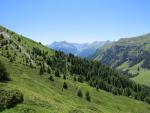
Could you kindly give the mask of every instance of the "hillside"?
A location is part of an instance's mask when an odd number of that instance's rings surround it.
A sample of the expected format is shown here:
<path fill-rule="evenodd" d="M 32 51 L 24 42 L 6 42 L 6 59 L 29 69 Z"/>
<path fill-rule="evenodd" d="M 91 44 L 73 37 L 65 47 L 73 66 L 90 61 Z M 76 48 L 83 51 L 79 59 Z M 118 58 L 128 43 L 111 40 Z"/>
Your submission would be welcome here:
<path fill-rule="evenodd" d="M 4 90 L 9 90 L 16 89 L 20 91 L 23 95 L 24 101 L 18 104 L 10 109 L 2 109 L 1 113 L 66 113 L 113 113 L 125 113 L 129 112 L 134 113 L 149 113 L 150 111 L 149 101 L 150 89 L 147 87 L 136 84 L 128 79 L 121 76 L 116 72 L 107 67 L 100 63 L 86 60 L 73 56 L 72 54 L 66 55 L 62 52 L 51 50 L 44 46 L 31 40 L 2 27 L 0 27 L 0 35 L 1 33 L 0 42 L 0 61 L 5 65 L 6 69 L 10 76 L 10 80 L 5 82 L 0 81 L 0 88 Z M 63 84 L 66 82 L 67 86 Z M 0 102 L 2 97 L 0 95 Z"/>
<path fill-rule="evenodd" d="M 130 38 L 123 38 L 118 41 L 103 47 L 97 50 L 96 53 L 89 57 L 93 60 L 100 60 L 105 64 L 110 65 L 113 67 L 123 71 L 126 73 L 129 73 L 130 76 L 136 77 L 132 79 L 139 83 L 144 84 L 148 86 L 150 86 L 150 76 L 147 75 L 150 73 L 149 68 L 150 70 L 150 63 L 149 65 L 150 60 L 149 55 L 150 57 L 150 52 L 149 54 L 150 48 L 150 34 L 146 34 L 141 36 Z M 137 77 L 136 75 L 138 75 Z"/>
<path fill-rule="evenodd" d="M 106 44 L 111 43 L 110 41 L 96 41 L 92 43 L 80 43 L 82 44 L 78 43 L 71 43 L 64 41 L 60 41 L 62 42 L 54 42 L 50 45 L 48 45 L 48 47 L 56 50 L 62 51 L 67 54 L 71 53 L 77 56 L 83 57 L 87 57 L 93 54 L 94 52 L 95 54 L 96 49 L 101 47 Z"/>

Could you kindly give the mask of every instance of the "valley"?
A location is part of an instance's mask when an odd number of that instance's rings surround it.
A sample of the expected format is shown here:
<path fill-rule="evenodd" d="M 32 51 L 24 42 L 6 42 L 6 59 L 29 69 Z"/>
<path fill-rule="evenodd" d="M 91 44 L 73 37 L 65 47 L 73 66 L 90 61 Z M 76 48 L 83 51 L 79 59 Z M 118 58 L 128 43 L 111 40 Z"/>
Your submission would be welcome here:
<path fill-rule="evenodd" d="M 150 16 L 150 0 L 1 0 L 0 31 L 0 113 L 150 113 L 150 32 L 149 28 L 150 24 L 149 20 Z"/>

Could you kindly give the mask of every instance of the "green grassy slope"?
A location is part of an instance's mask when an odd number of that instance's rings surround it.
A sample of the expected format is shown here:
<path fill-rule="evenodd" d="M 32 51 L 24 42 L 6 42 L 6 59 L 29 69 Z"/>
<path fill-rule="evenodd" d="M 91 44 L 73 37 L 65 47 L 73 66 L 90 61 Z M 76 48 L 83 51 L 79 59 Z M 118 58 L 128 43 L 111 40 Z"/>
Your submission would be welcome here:
<path fill-rule="evenodd" d="M 68 90 L 63 90 L 62 92 L 62 85 L 64 81 L 64 79 L 55 77 L 55 81 L 54 82 L 50 81 L 47 79 L 48 75 L 44 75 L 40 76 L 38 70 L 36 69 L 32 69 L 26 66 L 19 64 L 15 64 L 9 63 L 7 59 L 3 57 L 0 56 L 0 58 L 5 64 L 7 68 L 8 66 L 8 70 L 11 75 L 12 80 L 8 83 L 0 83 L 0 87 L 2 87 L 6 89 L 14 89 L 12 88 L 19 89 L 24 95 L 24 100 L 23 104 L 20 104 L 13 108 L 4 111 L 1 113 L 144 113 L 149 113 L 150 111 L 150 106 L 140 101 L 136 101 L 136 100 L 121 96 L 115 96 L 102 90 L 96 91 L 97 90 L 84 83 L 82 83 L 74 82 L 70 76 L 70 80 L 65 80 L 69 85 Z M 82 89 L 83 95 L 86 90 L 90 91 L 91 98 L 91 102 L 89 102 L 84 99 L 85 97 L 81 98 L 76 95 L 77 90 L 78 88 Z"/>
<path fill-rule="evenodd" d="M 36 60 L 31 56 L 32 48 L 37 47 L 43 50 L 48 52 L 48 55 L 54 55 L 54 51 L 47 48 L 42 45 L 24 37 L 8 31 L 6 32 L 12 36 L 7 38 L 7 34 L 4 33 L 5 37 L 8 41 L 13 40 L 8 47 L 4 45 L 4 47 L 0 48 L 0 59 L 5 65 L 10 75 L 11 81 L 6 82 L 4 83 L 0 82 L 0 89 L 18 89 L 23 93 L 24 97 L 24 101 L 22 104 L 18 104 L 16 107 L 2 111 L 2 113 L 144 113 L 150 113 L 150 106 L 144 102 L 135 100 L 127 97 L 121 96 L 116 96 L 110 93 L 100 90 L 98 91 L 94 88 L 85 83 L 81 83 L 73 81 L 73 76 L 69 75 L 67 80 L 64 80 L 62 76 L 60 78 L 54 77 L 54 71 L 52 74 L 54 78 L 54 82 L 48 79 L 49 75 L 46 73 L 42 75 L 39 75 L 39 69 L 40 67 L 36 65 L 42 58 L 38 55 Z M 91 102 L 88 102 L 85 98 L 85 93 L 87 90 L 90 92 Z M 78 97 L 77 94 L 78 89 L 81 89 L 83 94 L 82 98 Z M 64 81 L 68 84 L 68 90 L 62 89 L 62 88 Z M 15 61 L 10 63 L 10 58 L 15 56 Z M 37 68 L 31 68 L 30 66 L 32 64 Z M 18 41 L 18 38 L 21 38 L 21 41 Z M 0 26 L 0 30 L 4 28 Z M 4 40 L 0 40 L 0 42 L 2 41 Z"/>
<path fill-rule="evenodd" d="M 150 71 L 148 70 L 144 70 L 143 68 L 143 70 L 139 72 L 139 75 L 133 78 L 130 78 L 133 80 L 138 83 L 146 85 L 150 87 Z"/>
<path fill-rule="evenodd" d="M 142 63 L 141 61 L 139 64 L 138 64 L 131 67 L 128 67 L 128 62 L 124 62 L 124 63 L 117 67 L 117 69 L 126 70 L 128 69 L 129 71 L 129 73 L 138 73 L 138 75 L 134 77 L 130 78 L 133 80 L 138 83 L 143 84 L 150 87 L 150 70 L 145 69 L 141 68 L 138 70 L 138 67 L 140 67 Z"/>

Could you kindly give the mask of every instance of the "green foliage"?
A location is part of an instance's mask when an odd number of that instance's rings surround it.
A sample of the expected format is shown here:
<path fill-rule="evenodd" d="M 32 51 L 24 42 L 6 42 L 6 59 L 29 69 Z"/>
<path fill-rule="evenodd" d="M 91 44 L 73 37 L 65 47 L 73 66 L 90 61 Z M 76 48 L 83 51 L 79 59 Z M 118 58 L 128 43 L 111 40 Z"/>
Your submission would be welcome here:
<path fill-rule="evenodd" d="M 77 94 L 77 96 L 82 97 L 83 95 L 81 89 L 78 89 Z"/>
<path fill-rule="evenodd" d="M 150 104 L 150 97 L 146 97 L 144 100 L 145 102 Z"/>
<path fill-rule="evenodd" d="M 1 60 L 0 63 L 0 81 L 6 81 L 10 80 L 9 75 L 4 65 L 5 64 L 2 64 Z"/>
<path fill-rule="evenodd" d="M 86 100 L 90 102 L 91 100 L 91 98 L 88 90 L 85 95 Z"/>
<path fill-rule="evenodd" d="M 40 75 L 44 74 L 45 70 L 45 66 L 44 63 L 42 63 L 40 69 Z"/>
<path fill-rule="evenodd" d="M 0 39 L 4 39 L 4 37 L 1 33 L 0 35 Z"/>
<path fill-rule="evenodd" d="M 76 83 L 77 80 L 76 77 L 74 75 L 73 79 Z"/>
<path fill-rule="evenodd" d="M 8 50 L 8 46 L 7 47 L 6 45 L 5 50 Z"/>
<path fill-rule="evenodd" d="M 47 72 L 47 73 L 51 74 L 52 71 L 50 67 L 48 67 Z"/>
<path fill-rule="evenodd" d="M 0 90 L 0 111 L 1 111 L 7 108 L 11 108 L 15 106 L 19 103 L 22 103 L 24 99 L 23 100 L 23 95 L 20 91 L 16 90 L 7 90 L 9 91 L 4 90 Z"/>
<path fill-rule="evenodd" d="M 82 82 L 84 82 L 83 78 L 84 79 L 82 76 L 78 76 L 78 82 L 84 83 Z"/>
<path fill-rule="evenodd" d="M 66 80 L 66 74 L 64 74 L 63 77 L 64 80 Z"/>
<path fill-rule="evenodd" d="M 60 73 L 58 69 L 57 71 L 56 69 L 55 74 L 56 77 L 60 77 Z"/>
<path fill-rule="evenodd" d="M 54 79 L 52 75 L 50 75 L 49 80 L 54 81 Z"/>
<path fill-rule="evenodd" d="M 150 54 L 147 54 L 147 56 L 142 65 L 140 66 L 147 69 L 150 69 L 150 55 L 149 57 Z"/>
<path fill-rule="evenodd" d="M 21 38 L 19 36 L 18 38 L 18 42 L 21 42 Z"/>
<path fill-rule="evenodd" d="M 8 61 L 13 62 L 15 61 L 15 57 L 14 56 L 9 58 L 11 59 Z"/>
<path fill-rule="evenodd" d="M 68 86 L 66 82 L 64 82 L 63 87 L 64 89 L 68 89 Z"/>

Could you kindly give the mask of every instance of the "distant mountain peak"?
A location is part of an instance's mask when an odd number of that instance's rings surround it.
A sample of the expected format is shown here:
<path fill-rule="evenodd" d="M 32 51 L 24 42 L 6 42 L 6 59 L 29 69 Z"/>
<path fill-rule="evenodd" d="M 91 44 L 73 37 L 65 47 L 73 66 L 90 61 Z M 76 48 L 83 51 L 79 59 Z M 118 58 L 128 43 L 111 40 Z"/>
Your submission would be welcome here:
<path fill-rule="evenodd" d="M 107 43 L 109 42 L 105 41 L 95 41 L 92 43 L 72 43 L 65 41 L 63 41 L 57 42 L 56 41 L 54 42 L 50 45 L 48 45 L 48 47 L 53 49 L 62 51 L 68 54 L 69 53 L 71 53 L 78 56 L 82 57 L 86 57 L 92 54 L 96 51 L 96 49 L 102 46 Z"/>

